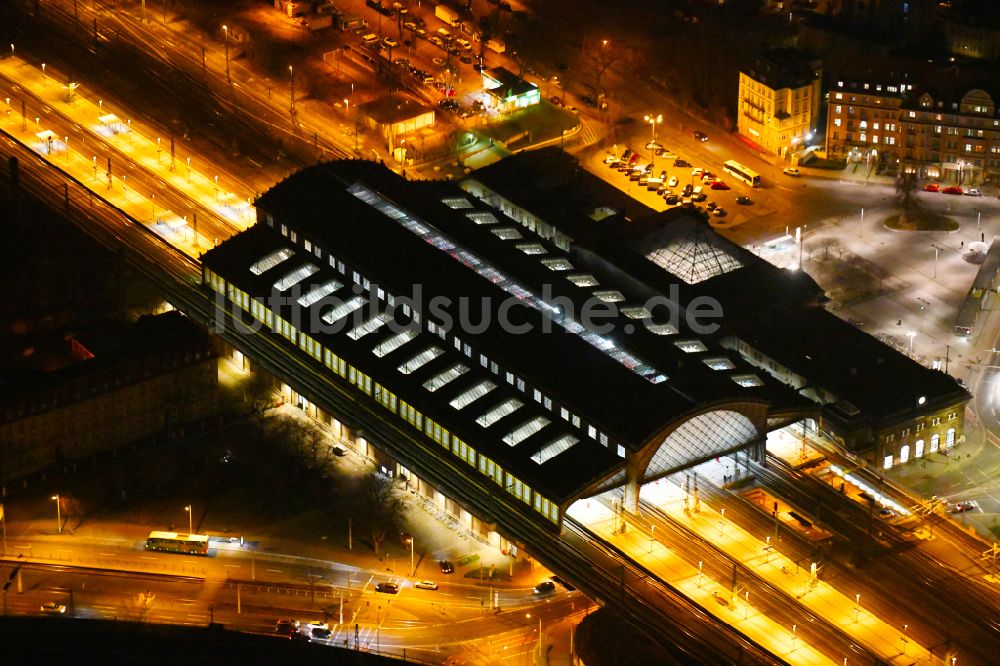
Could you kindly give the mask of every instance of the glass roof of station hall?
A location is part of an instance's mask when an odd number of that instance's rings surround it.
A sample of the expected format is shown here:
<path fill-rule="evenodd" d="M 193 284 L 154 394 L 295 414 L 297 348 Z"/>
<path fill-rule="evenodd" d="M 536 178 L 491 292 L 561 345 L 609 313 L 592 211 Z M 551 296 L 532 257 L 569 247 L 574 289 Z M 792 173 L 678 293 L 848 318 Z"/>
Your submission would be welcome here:
<path fill-rule="evenodd" d="M 552 413 L 485 369 L 468 363 L 462 352 L 442 343 L 441 337 L 412 321 L 404 323 L 393 316 L 402 316 L 399 307 L 391 311 L 385 302 L 356 295 L 352 287 L 332 278 L 334 270 L 322 264 L 309 277 L 314 283 L 299 285 L 305 295 L 292 301 L 285 299 L 281 315 L 291 321 L 321 320 L 330 326 L 327 333 L 314 333 L 312 337 L 423 413 L 534 488 L 557 501 L 589 479 L 602 476 L 621 464 L 620 457 L 570 422 L 554 418 Z M 275 284 L 289 274 L 278 267 L 281 262 L 291 266 L 293 253 L 258 274 L 262 261 L 277 254 L 270 249 L 262 256 L 245 253 L 232 272 L 246 277 L 245 281 L 227 277 L 252 297 L 262 298 L 272 293 Z M 229 250 L 236 254 L 242 241 L 250 236 L 271 233 L 274 243 L 285 241 L 271 229 L 259 224 L 212 251 Z M 546 466 L 549 462 L 562 468 L 583 471 L 586 478 L 563 478 Z M 206 265 L 217 265 L 209 254 Z M 299 308 L 297 317 L 290 316 Z"/>
<path fill-rule="evenodd" d="M 469 249 L 462 248 L 431 225 L 405 210 L 362 183 L 354 183 L 347 188 L 348 192 L 384 214 L 421 239 L 451 256 L 526 304 L 538 310 L 554 310 L 552 306 L 506 273 Z M 616 345 L 613 341 L 589 330 L 569 315 L 553 320 L 569 332 L 577 336 L 636 374 L 655 384 L 665 381 L 667 376 L 634 354 Z M 501 227 L 492 231 L 503 240 L 519 240 L 524 236 L 511 227 Z M 573 268 L 567 259 L 542 259 L 543 264 L 555 270 L 567 270 Z M 454 209 L 472 208 L 472 203 L 462 197 L 452 197 L 442 202 Z M 578 286 L 597 286 L 597 280 L 589 276 L 574 276 Z"/>

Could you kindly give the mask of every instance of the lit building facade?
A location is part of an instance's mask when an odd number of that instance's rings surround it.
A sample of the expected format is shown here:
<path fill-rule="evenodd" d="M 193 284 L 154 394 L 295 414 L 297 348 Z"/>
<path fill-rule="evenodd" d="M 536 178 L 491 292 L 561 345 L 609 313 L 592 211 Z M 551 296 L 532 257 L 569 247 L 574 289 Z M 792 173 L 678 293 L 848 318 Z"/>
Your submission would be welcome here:
<path fill-rule="evenodd" d="M 997 113 L 995 92 L 990 92 L 983 87 L 965 87 L 952 92 L 906 82 L 892 83 L 847 82 L 835 81 L 829 93 L 829 108 L 826 132 L 826 150 L 830 158 L 863 163 L 869 168 L 895 173 L 899 170 L 914 170 L 920 177 L 971 186 L 1000 174 L 1000 117 Z"/>
<path fill-rule="evenodd" d="M 739 99 L 738 130 L 740 134 L 769 152 L 784 155 L 806 145 L 815 132 L 821 106 L 821 62 L 809 54 L 787 49 L 767 51 L 760 55 L 752 66 L 741 69 L 739 80 Z"/>

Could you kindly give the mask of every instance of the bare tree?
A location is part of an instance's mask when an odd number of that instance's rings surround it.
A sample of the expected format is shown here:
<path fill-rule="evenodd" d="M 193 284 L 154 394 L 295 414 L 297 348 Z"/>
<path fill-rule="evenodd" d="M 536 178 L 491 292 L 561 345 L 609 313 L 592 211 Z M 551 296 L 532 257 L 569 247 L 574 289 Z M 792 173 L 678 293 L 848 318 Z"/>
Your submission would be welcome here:
<path fill-rule="evenodd" d="M 395 530 L 400 522 L 404 505 L 403 500 L 394 486 L 392 479 L 377 473 L 371 473 L 361 480 L 359 492 L 359 517 L 369 535 L 374 552 L 378 554 L 386 535 Z"/>
<path fill-rule="evenodd" d="M 270 376 L 262 372 L 253 372 L 244 386 L 244 400 L 259 430 L 263 431 L 266 424 L 268 410 L 274 407 L 273 385 Z"/>
<path fill-rule="evenodd" d="M 593 78 L 594 93 L 599 96 L 603 94 L 602 81 L 605 74 L 615 63 L 622 59 L 624 46 L 614 44 L 606 38 L 591 38 L 583 40 L 583 60 L 585 64 L 585 69 Z"/>
<path fill-rule="evenodd" d="M 310 472 L 324 472 L 332 459 L 333 455 L 329 440 L 323 431 L 308 421 L 292 416 L 283 416 L 271 420 L 267 426 L 267 433 L 269 438 L 289 452 L 302 463 L 305 469 Z"/>
<path fill-rule="evenodd" d="M 918 187 L 916 173 L 911 171 L 905 171 L 897 176 L 895 187 L 896 203 L 901 210 L 902 217 L 906 218 L 909 214 L 914 213 L 919 206 L 918 200 L 916 194 Z"/>

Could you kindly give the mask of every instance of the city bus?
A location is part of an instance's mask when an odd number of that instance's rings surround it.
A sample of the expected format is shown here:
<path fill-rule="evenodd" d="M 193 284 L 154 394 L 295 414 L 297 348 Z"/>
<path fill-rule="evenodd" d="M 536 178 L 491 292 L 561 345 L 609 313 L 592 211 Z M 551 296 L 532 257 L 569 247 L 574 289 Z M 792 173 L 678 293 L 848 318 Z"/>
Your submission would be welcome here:
<path fill-rule="evenodd" d="M 208 555 L 208 535 L 188 534 L 172 532 L 152 531 L 147 538 L 146 545 L 147 550 L 178 553 L 194 555 Z"/>
<path fill-rule="evenodd" d="M 724 171 L 734 177 L 754 187 L 760 187 L 760 175 L 747 167 L 731 160 L 725 162 L 723 166 Z"/>

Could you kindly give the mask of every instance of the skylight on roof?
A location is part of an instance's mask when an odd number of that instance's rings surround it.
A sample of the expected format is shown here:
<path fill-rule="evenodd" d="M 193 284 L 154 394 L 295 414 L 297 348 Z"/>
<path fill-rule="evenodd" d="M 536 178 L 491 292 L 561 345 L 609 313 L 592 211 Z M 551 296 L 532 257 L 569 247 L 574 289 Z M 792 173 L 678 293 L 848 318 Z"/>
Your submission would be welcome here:
<path fill-rule="evenodd" d="M 619 291 L 615 290 L 598 290 L 593 293 L 597 298 L 607 303 L 612 303 L 623 302 L 625 299 L 624 295 Z"/>
<path fill-rule="evenodd" d="M 347 301 L 335 306 L 321 317 L 323 321 L 331 325 L 353 312 L 367 303 L 367 299 L 362 296 L 356 296 Z"/>
<path fill-rule="evenodd" d="M 437 374 L 423 383 L 423 387 L 430 392 L 434 392 L 468 371 L 468 367 L 460 363 L 454 365 L 446 370 Z"/>
<path fill-rule="evenodd" d="M 418 335 L 416 331 L 411 328 L 408 328 L 388 338 L 374 347 L 371 352 L 380 358 L 392 352 L 414 339 Z"/>
<path fill-rule="evenodd" d="M 703 363 L 713 370 L 730 370 L 735 368 L 735 365 L 728 358 L 722 357 L 712 357 L 708 358 L 702 359 Z"/>
<path fill-rule="evenodd" d="M 539 255 L 548 253 L 546 250 L 541 244 L 537 243 L 526 242 L 524 243 L 518 243 L 515 247 L 519 250 L 528 255 Z"/>
<path fill-rule="evenodd" d="M 404 374 L 409 374 L 415 371 L 427 363 L 441 355 L 444 351 L 439 347 L 433 346 L 421 352 L 398 367 L 398 371 Z"/>
<path fill-rule="evenodd" d="M 502 440 L 510 446 L 515 446 L 538 432 L 550 423 L 549 419 L 542 416 L 537 416 L 522 424 L 507 434 Z"/>
<path fill-rule="evenodd" d="M 478 417 L 476 421 L 481 427 L 488 428 L 501 419 L 512 414 L 523 406 L 522 402 L 515 398 L 510 398 Z"/>
<path fill-rule="evenodd" d="M 519 240 L 523 238 L 523 236 L 517 228 L 513 227 L 500 227 L 491 229 L 492 233 L 503 240 Z"/>
<path fill-rule="evenodd" d="M 381 313 L 367 320 L 355 327 L 348 332 L 348 337 L 355 341 L 377 330 L 391 319 L 388 313 Z"/>
<path fill-rule="evenodd" d="M 648 321 L 645 324 L 646 329 L 657 335 L 673 335 L 678 333 L 678 329 L 672 325 L 667 323 L 663 324 L 659 324 Z"/>
<path fill-rule="evenodd" d="M 294 251 L 288 248 L 282 248 L 282 249 L 272 252 L 252 264 L 249 269 L 252 274 L 256 275 L 260 275 L 288 259 L 294 255 Z"/>
<path fill-rule="evenodd" d="M 563 271 L 570 270 L 574 267 L 567 259 L 560 257 L 556 258 L 550 258 L 542 259 L 541 262 L 544 266 L 554 271 Z"/>
<path fill-rule="evenodd" d="M 542 464 L 568 450 L 575 445 L 579 441 L 577 437 L 568 434 L 560 437 L 548 444 L 530 458 L 538 464 Z"/>
<path fill-rule="evenodd" d="M 308 277 L 318 272 L 319 268 L 312 264 L 307 264 L 290 272 L 274 283 L 273 288 L 278 291 L 284 291 Z"/>
<path fill-rule="evenodd" d="M 694 353 L 707 351 L 707 348 L 701 340 L 691 339 L 679 340 L 674 343 L 677 347 L 687 353 Z"/>
<path fill-rule="evenodd" d="M 728 252 L 721 239 L 715 239 L 705 236 L 694 238 L 688 238 L 672 242 L 666 246 L 649 252 L 646 258 L 688 284 L 696 284 L 703 281 L 741 268 L 743 265 L 738 259 Z"/>
<path fill-rule="evenodd" d="M 496 384 L 488 380 L 483 380 L 457 396 L 449 403 L 452 407 L 458 410 L 463 409 L 474 401 L 480 398 L 496 388 Z"/>
<path fill-rule="evenodd" d="M 753 387 L 762 386 L 763 382 L 755 375 L 749 374 L 745 374 L 741 375 L 734 375 L 731 379 L 740 386 L 748 388 Z"/>
<path fill-rule="evenodd" d="M 463 197 L 447 197 L 440 200 L 446 205 L 453 209 L 458 209 L 473 208 L 473 204 Z"/>
<path fill-rule="evenodd" d="M 571 274 L 567 276 L 567 279 L 572 282 L 577 286 L 586 288 L 598 286 L 600 284 L 595 277 L 589 274 L 578 273 L 580 274 Z"/>
<path fill-rule="evenodd" d="M 498 224 L 497 218 L 492 213 L 485 211 L 475 211 L 466 213 L 467 217 L 478 225 Z"/>
<path fill-rule="evenodd" d="M 646 308 L 642 306 L 626 306 L 621 308 L 621 312 L 630 318 L 638 320 L 651 318 L 651 312 Z"/>
<path fill-rule="evenodd" d="M 309 307 L 342 287 L 342 283 L 336 280 L 329 280 L 329 281 L 319 285 L 314 286 L 311 290 L 297 299 L 298 304 L 303 307 Z"/>

